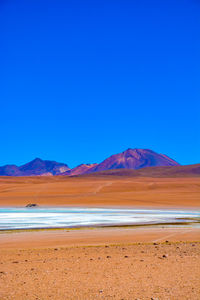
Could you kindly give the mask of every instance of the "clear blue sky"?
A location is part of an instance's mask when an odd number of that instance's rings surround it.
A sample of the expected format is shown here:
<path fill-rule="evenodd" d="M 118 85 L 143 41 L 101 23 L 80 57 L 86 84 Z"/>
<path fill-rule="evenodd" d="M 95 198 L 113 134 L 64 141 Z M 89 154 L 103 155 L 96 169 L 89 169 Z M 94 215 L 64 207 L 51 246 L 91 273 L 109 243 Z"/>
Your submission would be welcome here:
<path fill-rule="evenodd" d="M 99 162 L 110 155 L 120 152 L 128 148 L 149 148 L 157 152 L 167 154 L 182 164 L 200 163 L 200 2 L 196 0 L 99 0 L 55 0 L 0 0 L 0 142 L 0 166 L 9 163 L 21 164 L 38 157 L 65 162 L 71 167 L 81 163 Z"/>

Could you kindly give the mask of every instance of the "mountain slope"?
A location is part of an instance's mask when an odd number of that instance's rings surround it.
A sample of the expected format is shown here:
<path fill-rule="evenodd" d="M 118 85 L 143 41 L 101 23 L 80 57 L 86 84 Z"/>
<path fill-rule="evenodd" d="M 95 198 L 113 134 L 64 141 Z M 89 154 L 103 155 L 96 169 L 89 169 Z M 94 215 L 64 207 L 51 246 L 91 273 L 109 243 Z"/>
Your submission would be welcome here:
<path fill-rule="evenodd" d="M 69 168 L 66 164 L 60 163 L 54 161 L 44 160 L 37 158 L 32 161 L 19 167 L 14 165 L 8 165 L 1 167 L 0 168 L 0 175 L 3 176 L 27 176 L 46 175 L 59 175 L 69 170 Z"/>
<path fill-rule="evenodd" d="M 7 165 L 0 167 L 0 176 L 20 176 L 21 174 L 20 170 L 19 169 L 16 165 Z"/>
<path fill-rule="evenodd" d="M 136 170 L 141 168 L 157 166 L 176 166 L 180 165 L 178 163 L 167 156 L 162 154 L 159 154 L 151 150 L 147 149 L 127 149 L 127 150 L 121 153 L 113 155 L 108 158 L 101 163 L 91 169 L 87 171 L 87 173 L 104 171 L 106 170 L 117 169 L 121 169 L 123 168 L 128 169 L 132 169 Z"/>
<path fill-rule="evenodd" d="M 167 156 L 163 154 L 159 154 L 151 150 L 147 149 L 128 149 L 121 153 L 113 155 L 103 161 L 99 164 L 82 164 L 72 169 L 69 168 L 67 164 L 61 163 L 54 161 L 44 160 L 37 158 L 28 163 L 21 166 L 11 165 L 7 165 L 0 168 L 0 176 L 28 176 L 59 175 L 74 176 L 96 172 L 98 172 L 115 169 L 131 169 L 135 170 L 148 167 L 173 166 L 178 166 L 178 163 Z"/>
<path fill-rule="evenodd" d="M 70 169 L 69 168 L 66 164 L 55 162 L 56 161 L 43 160 L 39 158 L 37 158 L 32 161 L 18 168 L 23 174 L 24 176 L 41 175 L 46 175 L 44 174 L 51 175 L 49 174 L 55 175 L 60 174 L 65 172 Z"/>
<path fill-rule="evenodd" d="M 98 165 L 95 163 L 93 164 L 82 164 L 74 168 L 63 173 L 61 174 L 63 175 L 74 176 L 83 174 L 90 170 L 90 169 L 95 167 L 96 166 Z"/>
<path fill-rule="evenodd" d="M 193 164 L 195 165 L 178 166 L 174 166 L 154 167 L 148 167 L 135 170 L 131 169 L 115 169 L 98 172 L 96 172 L 88 174 L 84 174 L 81 176 L 98 177 L 116 176 L 123 177 L 145 177 L 166 178 L 187 177 L 200 177 L 200 164 Z"/>

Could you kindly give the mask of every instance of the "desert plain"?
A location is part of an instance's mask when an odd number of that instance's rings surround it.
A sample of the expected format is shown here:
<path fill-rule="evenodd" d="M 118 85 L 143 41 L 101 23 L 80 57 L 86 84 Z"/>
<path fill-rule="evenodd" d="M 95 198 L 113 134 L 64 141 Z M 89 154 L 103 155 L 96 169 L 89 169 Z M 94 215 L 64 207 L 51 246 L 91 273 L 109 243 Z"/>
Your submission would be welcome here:
<path fill-rule="evenodd" d="M 158 207 L 172 208 L 181 207 L 196 208 L 200 207 L 200 177 L 180 178 L 159 178 L 139 177 L 117 176 L 94 176 L 66 177 L 67 176 L 41 177 L 0 177 L 0 206 L 24 206 L 30 203 L 35 203 L 39 205 L 56 206 L 90 206 L 94 207 L 103 206 L 118 207 L 122 206 L 137 207 L 149 207 L 160 208 Z"/>
<path fill-rule="evenodd" d="M 169 226 L 159 225 L 157 226 L 137 226 L 98 228 L 86 228 L 46 230 L 24 230 L 0 232 L 0 299 L 85 299 L 200 299 L 200 227 L 191 225 Z M 174 208 L 200 210 L 200 181 L 198 177 L 182 178 L 162 178 L 118 176 L 98 176 L 68 177 L 57 176 L 53 177 L 0 177 L 0 206 L 24 206 L 30 203 L 35 203 L 41 206 L 68 206 L 117 207 Z"/>

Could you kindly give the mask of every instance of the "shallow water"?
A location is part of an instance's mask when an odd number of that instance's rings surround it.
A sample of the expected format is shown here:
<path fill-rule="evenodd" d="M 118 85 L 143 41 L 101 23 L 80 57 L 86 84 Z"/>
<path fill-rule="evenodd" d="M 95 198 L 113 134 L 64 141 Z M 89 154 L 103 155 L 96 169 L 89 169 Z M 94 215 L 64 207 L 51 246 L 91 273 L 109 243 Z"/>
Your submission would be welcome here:
<path fill-rule="evenodd" d="M 56 208 L 50 207 L 48 208 L 0 208 L 0 230 L 13 229 L 51 228 L 73 227 L 86 226 L 115 225 L 134 225 L 151 224 L 174 223 L 179 223 L 188 222 L 188 218 L 200 219 L 200 211 L 182 210 L 147 209 L 126 209 L 96 208 Z"/>

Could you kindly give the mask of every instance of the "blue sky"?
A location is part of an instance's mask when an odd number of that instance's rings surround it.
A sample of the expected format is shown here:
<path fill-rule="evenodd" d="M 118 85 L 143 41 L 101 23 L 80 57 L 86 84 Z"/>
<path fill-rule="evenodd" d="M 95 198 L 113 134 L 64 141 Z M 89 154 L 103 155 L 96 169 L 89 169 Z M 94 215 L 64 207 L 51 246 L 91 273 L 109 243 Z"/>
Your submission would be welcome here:
<path fill-rule="evenodd" d="M 38 157 L 65 162 L 71 167 L 83 162 L 88 163 L 99 162 L 110 155 L 120 152 L 128 148 L 148 148 L 160 153 L 165 153 L 183 164 L 200 163 L 200 2 L 196 0 L 167 0 L 159 1 L 139 0 L 114 0 L 89 1 L 45 0 L 0 0 L 0 80 L 1 84 L 0 95 L 0 166 L 9 163 L 21 164 Z"/>

